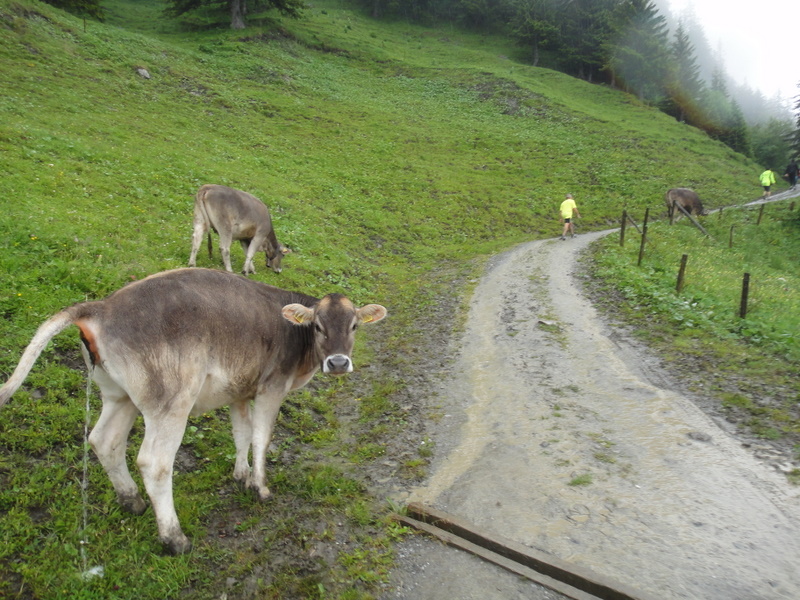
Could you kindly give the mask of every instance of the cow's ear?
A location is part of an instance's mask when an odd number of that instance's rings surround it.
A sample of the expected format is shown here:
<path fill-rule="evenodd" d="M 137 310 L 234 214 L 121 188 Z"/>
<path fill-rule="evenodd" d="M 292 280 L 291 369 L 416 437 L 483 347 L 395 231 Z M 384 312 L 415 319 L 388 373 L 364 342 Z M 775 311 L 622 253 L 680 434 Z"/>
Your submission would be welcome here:
<path fill-rule="evenodd" d="M 310 323 L 313 321 L 313 311 L 304 305 L 294 303 L 284 306 L 282 310 L 282 314 L 284 318 L 293 324 L 298 325 L 302 325 Z"/>
<path fill-rule="evenodd" d="M 387 309 L 381 305 L 375 304 L 369 304 L 357 310 L 357 317 L 361 323 L 373 323 L 382 320 L 387 314 Z"/>
<path fill-rule="evenodd" d="M 290 248 L 289 248 L 282 245 L 281 245 L 280 249 L 281 253 L 285 255 L 293 252 L 292 251 Z"/>

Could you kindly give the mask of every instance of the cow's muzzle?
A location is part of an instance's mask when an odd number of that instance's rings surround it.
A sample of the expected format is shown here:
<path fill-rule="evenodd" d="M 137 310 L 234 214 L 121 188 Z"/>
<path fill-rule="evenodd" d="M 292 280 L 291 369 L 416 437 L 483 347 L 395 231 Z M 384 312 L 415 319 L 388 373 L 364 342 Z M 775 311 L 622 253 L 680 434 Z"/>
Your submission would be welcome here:
<path fill-rule="evenodd" d="M 348 373 L 353 371 L 353 367 L 351 359 L 347 356 L 342 354 L 337 354 L 327 357 L 323 362 L 323 373 L 337 375 Z"/>

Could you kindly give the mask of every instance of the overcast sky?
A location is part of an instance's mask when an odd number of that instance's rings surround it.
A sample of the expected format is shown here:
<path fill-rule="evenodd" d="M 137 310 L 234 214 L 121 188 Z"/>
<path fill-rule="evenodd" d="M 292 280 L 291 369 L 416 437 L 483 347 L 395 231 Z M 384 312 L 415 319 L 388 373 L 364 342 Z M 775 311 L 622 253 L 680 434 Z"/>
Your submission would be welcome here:
<path fill-rule="evenodd" d="M 772 98 L 777 91 L 788 100 L 800 94 L 797 85 L 800 81 L 800 46 L 798 32 L 800 28 L 800 0 L 759 0 L 755 2 L 725 2 L 721 0 L 668 0 L 676 14 L 686 6 L 693 5 L 695 13 L 705 32 L 711 49 L 715 51 L 721 48 L 726 72 L 739 82 L 759 91 L 767 98 Z"/>

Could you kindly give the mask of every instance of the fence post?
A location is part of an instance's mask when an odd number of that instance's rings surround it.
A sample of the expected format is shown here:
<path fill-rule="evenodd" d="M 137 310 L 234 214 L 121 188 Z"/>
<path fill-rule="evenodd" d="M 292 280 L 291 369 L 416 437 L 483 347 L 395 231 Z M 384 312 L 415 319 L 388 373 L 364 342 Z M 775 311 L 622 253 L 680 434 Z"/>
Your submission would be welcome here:
<path fill-rule="evenodd" d="M 642 232 L 641 241 L 638 259 L 637 266 L 640 266 L 642 262 L 646 241 L 648 225 L 649 213 L 649 206 L 646 210 L 643 224 L 642 228 Z"/>
<path fill-rule="evenodd" d="M 740 318 L 744 319 L 747 314 L 747 306 L 749 291 L 749 285 L 750 273 L 744 273 L 743 277 L 741 298 L 740 303 L 740 307 L 739 314 Z"/>
<path fill-rule="evenodd" d="M 718 219 L 721 220 L 722 218 L 723 208 L 725 207 L 720 207 L 718 211 Z"/>
<path fill-rule="evenodd" d="M 688 258 L 688 254 L 683 254 L 681 260 L 677 282 L 676 291 L 679 295 L 681 293 L 684 285 L 684 279 L 686 266 Z"/>
<path fill-rule="evenodd" d="M 761 204 L 757 221 L 757 225 L 760 225 L 764 211 L 766 204 Z"/>
<path fill-rule="evenodd" d="M 734 225 L 731 225 L 729 235 L 729 248 L 732 248 L 733 244 L 733 237 Z"/>
<path fill-rule="evenodd" d="M 789 209 L 790 212 L 793 212 L 795 207 L 795 203 L 793 200 L 790 204 Z"/>
<path fill-rule="evenodd" d="M 625 235 L 627 220 L 628 219 L 626 210 L 623 210 L 622 217 L 620 232 L 620 246 L 624 248 Z"/>

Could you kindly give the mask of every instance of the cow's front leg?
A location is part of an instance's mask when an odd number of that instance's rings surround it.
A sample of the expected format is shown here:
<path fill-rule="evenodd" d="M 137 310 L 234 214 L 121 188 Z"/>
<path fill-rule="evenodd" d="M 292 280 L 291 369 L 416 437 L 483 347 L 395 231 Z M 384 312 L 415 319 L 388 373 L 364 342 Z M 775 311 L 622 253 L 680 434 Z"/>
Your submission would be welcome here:
<path fill-rule="evenodd" d="M 234 470 L 233 474 L 234 480 L 240 483 L 246 487 L 251 476 L 251 471 L 248 458 L 252 441 L 253 432 L 252 429 L 252 421 L 249 401 L 241 401 L 232 404 L 230 407 L 230 412 L 233 435 L 236 449 L 236 456 Z"/>
<path fill-rule="evenodd" d="M 245 259 L 242 271 L 242 274 L 246 276 L 250 274 L 255 274 L 255 268 L 253 259 L 256 247 L 254 240 L 240 240 L 241 245 L 243 252 L 245 255 Z"/>
<path fill-rule="evenodd" d="M 276 419 L 286 391 L 282 390 L 278 392 L 267 390 L 257 394 L 254 402 L 253 413 L 252 447 L 253 455 L 253 467 L 251 477 L 247 486 L 254 489 L 262 501 L 267 499 L 272 495 L 266 484 L 266 452 L 270 442 Z"/>

